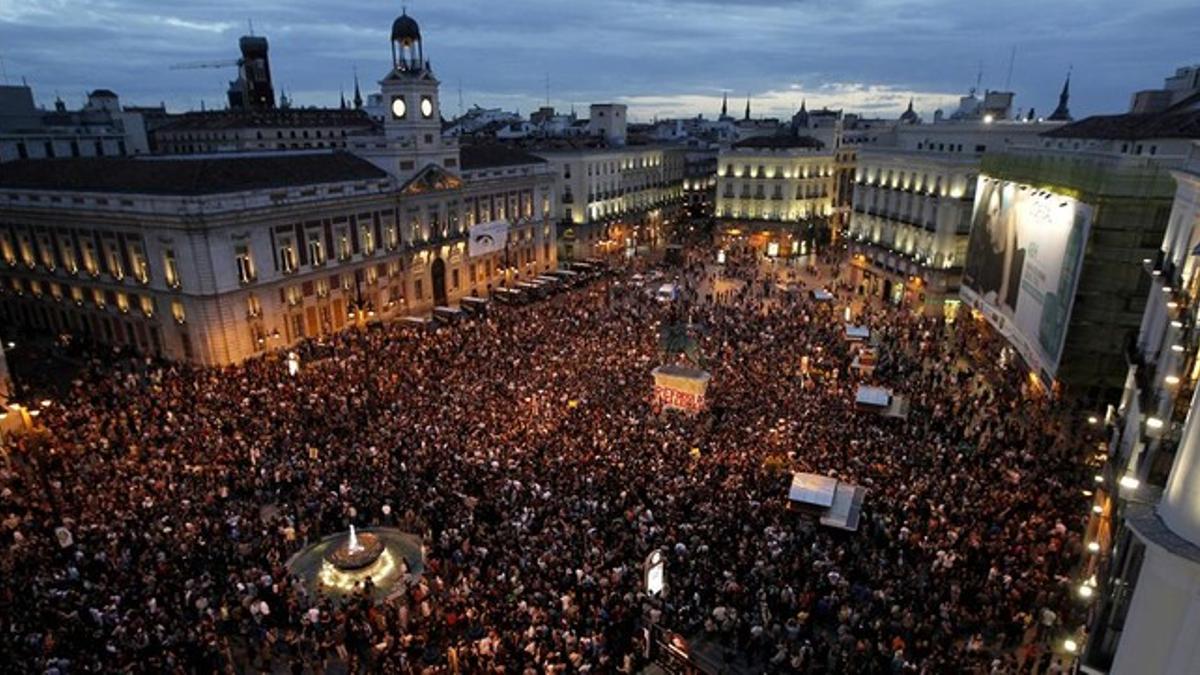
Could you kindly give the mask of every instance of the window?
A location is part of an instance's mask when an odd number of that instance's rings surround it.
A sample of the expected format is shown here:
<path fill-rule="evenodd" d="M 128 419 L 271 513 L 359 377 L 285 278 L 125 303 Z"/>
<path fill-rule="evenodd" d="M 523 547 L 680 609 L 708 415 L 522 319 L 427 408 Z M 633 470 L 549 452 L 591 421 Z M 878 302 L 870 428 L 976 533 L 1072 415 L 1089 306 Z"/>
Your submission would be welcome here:
<path fill-rule="evenodd" d="M 140 283 L 145 284 L 149 283 L 150 273 L 149 265 L 145 253 L 140 244 L 134 243 L 129 245 L 129 254 L 133 269 L 132 270 L 135 279 Z"/>
<path fill-rule="evenodd" d="M 119 311 L 124 314 L 129 312 L 129 302 L 128 295 L 123 292 L 118 292 L 116 295 L 116 305 Z"/>
<path fill-rule="evenodd" d="M 326 259 L 323 243 L 320 230 L 314 230 L 307 233 L 308 245 L 308 252 L 311 263 L 314 267 L 324 266 Z"/>
<path fill-rule="evenodd" d="M 163 254 L 164 264 L 164 274 L 165 280 L 168 286 L 176 289 L 181 288 L 181 281 L 174 251 L 168 248 L 164 250 Z"/>
<path fill-rule="evenodd" d="M 337 229 L 338 261 L 346 261 L 350 259 L 352 255 L 352 247 L 348 229 L 343 227 Z"/>
<path fill-rule="evenodd" d="M 281 240 L 279 254 L 281 271 L 285 274 L 289 274 L 295 272 L 297 268 L 296 254 L 290 238 L 285 238 Z"/>
<path fill-rule="evenodd" d="M 371 224 L 369 222 L 361 224 L 361 245 L 365 256 L 374 254 L 376 245 L 374 230 Z"/>
<path fill-rule="evenodd" d="M 237 268 L 239 282 L 243 284 L 252 283 L 255 279 L 255 272 L 250 250 L 248 245 L 238 245 L 235 250 L 235 260 Z"/>
<path fill-rule="evenodd" d="M 423 284 L 421 279 L 417 279 L 414 283 L 414 294 L 417 300 L 423 300 Z"/>
<path fill-rule="evenodd" d="M 249 293 L 246 298 L 247 308 L 247 316 L 251 318 L 262 317 L 262 309 L 260 301 L 254 293 Z"/>
<path fill-rule="evenodd" d="M 177 324 L 184 324 L 186 321 L 186 314 L 184 306 L 182 302 L 178 300 L 172 300 L 171 304 L 172 316 Z"/>
<path fill-rule="evenodd" d="M 302 300 L 302 290 L 300 286 L 294 285 L 285 287 L 285 300 L 288 305 L 293 307 L 299 305 Z"/>
<path fill-rule="evenodd" d="M 460 270 L 456 268 L 451 271 L 451 287 L 455 290 L 459 289 L 460 285 Z"/>
<path fill-rule="evenodd" d="M 139 300 L 141 312 L 145 317 L 150 318 L 154 316 L 155 312 L 154 299 L 149 296 L 140 296 Z"/>
<path fill-rule="evenodd" d="M 317 297 L 323 299 L 328 297 L 330 293 L 330 284 L 328 278 L 321 278 L 316 281 L 316 291 Z"/>
<path fill-rule="evenodd" d="M 385 244 L 389 250 L 394 250 L 399 246 L 397 226 L 393 223 L 388 223 L 384 229 Z"/>

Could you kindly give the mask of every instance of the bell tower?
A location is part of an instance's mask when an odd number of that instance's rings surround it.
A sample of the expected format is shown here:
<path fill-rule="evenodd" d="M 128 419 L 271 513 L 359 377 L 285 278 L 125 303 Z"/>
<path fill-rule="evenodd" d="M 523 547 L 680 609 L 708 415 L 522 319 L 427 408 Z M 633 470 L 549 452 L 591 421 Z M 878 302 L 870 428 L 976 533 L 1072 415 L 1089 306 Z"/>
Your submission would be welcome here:
<path fill-rule="evenodd" d="M 359 153 L 404 182 L 431 164 L 456 173 L 459 168 L 459 154 L 456 142 L 443 140 L 441 133 L 441 119 L 439 99 L 439 84 L 424 53 L 421 33 L 418 23 L 405 12 L 393 22 L 391 34 L 392 68 L 379 83 L 386 110 L 383 125 L 386 143 L 384 148 L 375 148 Z"/>

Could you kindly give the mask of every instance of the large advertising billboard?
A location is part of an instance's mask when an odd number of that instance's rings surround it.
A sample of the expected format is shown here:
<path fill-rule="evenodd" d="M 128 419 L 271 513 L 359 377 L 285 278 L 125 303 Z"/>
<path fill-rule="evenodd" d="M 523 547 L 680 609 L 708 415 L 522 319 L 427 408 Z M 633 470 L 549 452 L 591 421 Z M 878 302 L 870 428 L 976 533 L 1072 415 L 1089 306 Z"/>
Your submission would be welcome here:
<path fill-rule="evenodd" d="M 1022 355 L 1031 366 L 1052 378 L 1057 371 L 1066 334 L 1092 216 L 1091 206 L 1042 188 L 981 176 L 977 184 L 971 231 L 963 277 L 962 295 L 968 304 L 979 309 Z"/>

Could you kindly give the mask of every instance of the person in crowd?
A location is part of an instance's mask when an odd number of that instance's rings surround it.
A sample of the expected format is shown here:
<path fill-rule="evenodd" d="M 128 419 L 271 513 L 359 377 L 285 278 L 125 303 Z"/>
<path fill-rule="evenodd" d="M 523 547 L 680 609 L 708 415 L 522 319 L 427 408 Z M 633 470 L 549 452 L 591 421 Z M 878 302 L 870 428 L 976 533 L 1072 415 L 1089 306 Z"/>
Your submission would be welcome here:
<path fill-rule="evenodd" d="M 842 263 L 829 252 L 790 279 L 837 289 L 832 304 L 772 289 L 776 279 L 750 251 L 730 251 L 720 270 L 705 248 L 674 270 L 684 291 L 675 306 L 663 306 L 630 280 L 640 263 L 531 306 L 506 308 L 430 332 L 393 325 L 343 332 L 295 347 L 304 366 L 294 378 L 274 355 L 220 369 L 140 360 L 91 360 L 63 404 L 45 409 L 45 434 L 20 437 L 0 480 L 0 650 L 7 670 L 27 673 L 192 672 L 596 673 L 641 671 L 646 637 L 668 631 L 719 645 L 728 660 L 752 671 L 776 673 L 1018 672 L 1018 663 L 1064 631 L 1075 613 L 1067 581 L 1080 556 L 1084 523 L 1078 438 L 1069 409 L 1026 391 L 1021 373 L 1003 370 L 992 356 L 1000 346 L 969 318 L 952 325 L 893 309 L 869 309 L 862 316 L 882 345 L 874 380 L 912 397 L 907 421 L 857 412 L 840 312 L 854 291 L 827 276 Z M 342 600 L 305 587 L 284 566 L 298 549 L 351 525 L 396 527 L 423 537 L 427 558 L 424 574 L 396 596 L 376 603 L 367 591 Z M 655 411 L 650 370 L 660 362 L 658 326 L 682 317 L 696 326 L 699 352 L 712 377 L 707 411 L 691 417 Z M 788 509 L 786 495 L 793 470 L 831 475 L 868 488 L 860 529 L 852 534 L 815 526 Z M 668 558 L 666 597 L 644 594 L 641 563 L 656 548 Z"/>

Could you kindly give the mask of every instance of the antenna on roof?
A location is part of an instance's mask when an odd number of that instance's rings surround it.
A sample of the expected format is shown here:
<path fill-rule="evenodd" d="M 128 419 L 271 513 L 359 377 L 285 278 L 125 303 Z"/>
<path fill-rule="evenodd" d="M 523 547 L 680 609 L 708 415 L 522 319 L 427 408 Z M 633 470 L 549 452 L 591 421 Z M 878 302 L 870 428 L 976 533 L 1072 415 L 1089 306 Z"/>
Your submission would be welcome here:
<path fill-rule="evenodd" d="M 548 108 L 550 105 L 550 77 L 548 71 L 545 76 L 546 105 Z"/>
<path fill-rule="evenodd" d="M 254 36 L 254 32 L 253 23 L 252 19 L 248 18 L 248 24 L 249 34 L 250 36 Z"/>
<path fill-rule="evenodd" d="M 971 91 L 972 96 L 980 90 L 983 70 L 983 64 L 982 59 L 978 61 L 977 77 L 975 87 Z"/>
<path fill-rule="evenodd" d="M 461 76 L 458 81 L 458 110 L 459 116 L 462 116 L 464 109 L 463 96 L 462 83 Z"/>
<path fill-rule="evenodd" d="M 1010 91 L 1010 85 L 1017 48 L 1015 44 L 1014 44 L 1011 50 L 1008 70 L 1005 82 L 1005 92 Z"/>

